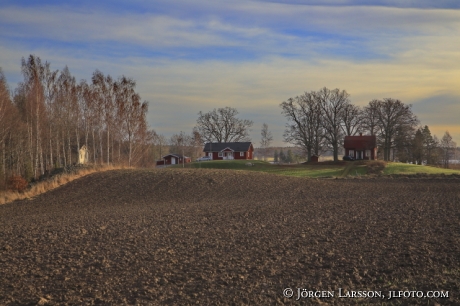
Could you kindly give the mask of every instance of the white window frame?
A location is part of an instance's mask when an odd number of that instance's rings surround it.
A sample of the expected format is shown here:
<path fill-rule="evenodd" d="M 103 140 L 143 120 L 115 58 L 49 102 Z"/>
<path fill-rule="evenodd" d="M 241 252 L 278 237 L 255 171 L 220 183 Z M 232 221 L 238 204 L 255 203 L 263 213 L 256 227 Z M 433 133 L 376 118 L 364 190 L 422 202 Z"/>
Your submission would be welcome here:
<path fill-rule="evenodd" d="M 353 150 L 349 150 L 349 156 L 354 157 L 355 157 L 355 151 Z"/>
<path fill-rule="evenodd" d="M 223 157 L 223 152 L 219 152 L 218 155 L 218 157 Z"/>
<path fill-rule="evenodd" d="M 209 151 L 208 156 L 212 158 L 212 154 L 213 155 L 211 151 L 210 153 Z"/>
<path fill-rule="evenodd" d="M 244 156 L 244 152 L 240 152 L 240 157 L 243 156 Z"/>

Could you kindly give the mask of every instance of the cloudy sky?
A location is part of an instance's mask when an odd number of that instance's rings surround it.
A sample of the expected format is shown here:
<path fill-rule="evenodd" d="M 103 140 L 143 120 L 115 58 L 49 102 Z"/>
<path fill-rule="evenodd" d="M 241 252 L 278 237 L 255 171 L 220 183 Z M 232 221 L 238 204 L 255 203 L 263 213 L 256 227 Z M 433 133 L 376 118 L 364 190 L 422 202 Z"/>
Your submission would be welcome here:
<path fill-rule="evenodd" d="M 53 69 L 62 69 L 66 64 L 77 79 L 90 79 L 96 68 L 115 77 L 125 75 L 137 80 L 137 89 L 143 99 L 149 101 L 149 124 L 158 132 L 168 137 L 181 131 L 190 132 L 195 124 L 198 112 L 226 106 L 237 108 L 241 118 L 253 120 L 252 141 L 259 143 L 262 123 L 267 123 L 275 138 L 275 145 L 283 145 L 282 136 L 286 120 L 281 114 L 280 103 L 289 98 L 324 87 L 344 89 L 349 93 L 354 104 L 363 106 L 373 99 L 396 98 L 412 106 L 422 125 L 427 125 L 440 138 L 447 129 L 460 145 L 460 1 L 456 0 L 284 0 L 206 0 L 100 1 L 84 0 L 76 2 L 52 0 L 36 1 L 3 0 L 0 5 L 0 64 L 12 89 L 21 81 L 20 58 L 33 54 L 50 63 Z"/>

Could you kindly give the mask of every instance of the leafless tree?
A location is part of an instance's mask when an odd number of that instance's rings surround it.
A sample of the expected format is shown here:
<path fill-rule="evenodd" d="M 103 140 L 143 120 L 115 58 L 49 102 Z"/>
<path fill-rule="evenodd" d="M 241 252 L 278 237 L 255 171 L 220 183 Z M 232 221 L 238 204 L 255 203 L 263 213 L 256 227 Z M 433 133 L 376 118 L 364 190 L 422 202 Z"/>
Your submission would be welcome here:
<path fill-rule="evenodd" d="M 106 138 L 106 151 L 107 155 L 106 162 L 108 165 L 110 162 L 110 141 L 111 125 L 113 116 L 114 106 L 113 81 L 111 77 L 109 76 L 106 77 L 103 73 L 97 70 L 93 74 L 92 81 L 94 97 L 95 97 L 98 105 L 97 110 L 98 114 L 102 120 L 103 125 L 99 129 L 100 150 L 101 154 L 101 163 L 103 160 L 103 141 L 102 132 L 105 128 Z"/>
<path fill-rule="evenodd" d="M 194 129 L 193 127 L 191 138 L 193 149 L 193 154 L 191 155 L 192 159 L 195 159 L 201 156 L 202 154 L 204 143 L 203 137 L 201 135 L 196 127 Z"/>
<path fill-rule="evenodd" d="M 1 68 L 0 69 L 0 144 L 3 144 L 6 134 L 9 130 L 11 128 L 10 126 L 6 124 L 8 114 L 9 114 L 8 110 L 10 109 L 11 105 L 11 101 L 10 94 L 7 82 L 5 77 Z"/>
<path fill-rule="evenodd" d="M 6 180 L 6 138 L 12 129 L 13 125 L 11 120 L 13 115 L 12 113 L 14 108 L 11 101 L 10 94 L 6 78 L 5 77 L 1 68 L 0 69 L 0 147 L 1 153 L 0 166 L 0 184 Z"/>
<path fill-rule="evenodd" d="M 456 143 L 453 141 L 452 137 L 448 131 L 446 131 L 442 138 L 440 142 L 440 148 L 442 151 L 442 161 L 443 165 L 445 168 L 449 168 L 449 162 L 454 156 L 456 147 Z"/>
<path fill-rule="evenodd" d="M 61 128 L 61 135 L 62 155 L 64 159 L 64 165 L 71 165 L 73 161 L 72 158 L 72 144 L 74 139 L 72 136 L 79 116 L 78 111 L 77 86 L 76 79 L 71 74 L 67 66 L 65 67 L 59 76 L 57 81 L 58 85 L 58 96 L 57 101 L 59 112 L 58 110 Z"/>
<path fill-rule="evenodd" d="M 182 131 L 178 134 L 172 135 L 169 141 L 169 152 L 172 153 L 183 154 L 188 157 L 189 157 L 193 160 L 200 156 L 203 149 L 204 143 L 198 131 L 194 128 L 191 134 L 187 134 Z"/>
<path fill-rule="evenodd" d="M 25 94 L 26 98 L 25 108 L 23 109 L 29 132 L 29 149 L 31 160 L 33 164 L 33 172 L 34 178 L 38 178 L 39 175 L 44 173 L 43 156 L 42 142 L 43 136 L 43 131 L 42 129 L 44 120 L 46 120 L 45 116 L 44 89 L 45 67 L 48 63 L 42 64 L 41 59 L 38 57 L 30 55 L 27 61 L 23 58 L 21 62 L 22 66 L 22 73 L 24 77 L 24 82 L 19 85 L 23 87 L 23 93 Z"/>
<path fill-rule="evenodd" d="M 153 143 L 155 151 L 154 156 L 155 154 L 156 160 L 160 160 L 166 153 L 168 141 L 164 135 L 155 133 L 153 140 Z"/>
<path fill-rule="evenodd" d="M 197 126 L 196 126 L 200 134 L 206 142 L 229 142 L 250 141 L 249 134 L 250 128 L 253 124 L 252 120 L 240 119 L 237 118 L 238 112 L 235 108 L 226 107 L 215 109 L 207 113 L 202 113 L 201 111 L 198 113 Z"/>
<path fill-rule="evenodd" d="M 377 110 L 379 101 L 374 99 L 374 100 L 370 101 L 368 105 L 363 108 L 362 115 L 362 129 L 367 132 L 371 135 L 375 135 L 378 131 L 378 123 Z"/>
<path fill-rule="evenodd" d="M 281 103 L 282 113 L 288 120 L 284 134 L 284 140 L 288 142 L 303 148 L 307 156 L 307 161 L 310 161 L 313 154 L 320 155 L 322 152 L 322 148 L 324 140 L 324 136 L 322 124 L 322 109 L 319 101 L 315 97 L 314 93 L 306 93 L 305 94 L 294 98 L 289 98 L 288 100 Z"/>
<path fill-rule="evenodd" d="M 322 112 L 322 125 L 325 131 L 324 135 L 333 152 L 334 161 L 338 161 L 338 156 L 339 146 L 343 141 L 343 134 L 342 129 L 344 114 L 346 109 L 350 103 L 349 95 L 345 90 L 333 89 L 335 90 L 330 90 L 325 87 L 316 92 L 312 92 L 314 98 L 320 105 Z"/>
<path fill-rule="evenodd" d="M 123 76 L 117 81 L 118 91 L 117 98 L 118 112 L 118 116 L 120 116 L 123 128 L 124 134 L 128 143 L 128 165 L 131 166 L 133 153 L 137 149 L 135 145 L 139 143 L 135 135 L 141 132 L 146 132 L 146 114 L 148 110 L 148 101 L 141 102 L 141 98 L 139 94 L 135 92 L 135 88 L 136 84 L 134 80 L 128 78 Z"/>
<path fill-rule="evenodd" d="M 352 104 L 347 104 L 344 109 L 343 114 L 343 122 L 342 129 L 346 137 L 347 136 L 353 136 L 362 131 L 363 118 L 362 111 L 360 107 Z"/>
<path fill-rule="evenodd" d="M 36 178 L 55 167 L 70 165 L 75 161 L 81 142 L 93 153 L 92 163 L 107 163 L 115 161 L 115 146 L 118 145 L 118 163 L 126 162 L 130 165 L 152 166 L 152 148 L 155 144 L 155 131 L 149 131 L 146 118 L 149 103 L 141 102 L 139 94 L 135 90 L 135 82 L 125 77 L 115 80 L 96 70 L 89 85 L 84 79 L 78 84 L 67 67 L 60 71 L 52 71 L 48 62 L 43 63 L 39 57 L 32 55 L 22 60 L 21 65 L 24 79 L 15 90 L 12 99 L 4 76 L 0 68 L 0 189 L 4 187 L 4 182 L 8 175 L 20 174 L 29 180 Z"/>
<path fill-rule="evenodd" d="M 191 156 L 193 153 L 193 140 L 191 136 L 186 134 L 186 133 L 182 131 L 179 134 L 175 134 L 171 136 L 169 143 L 169 147 L 170 153 L 182 154 L 186 156 Z"/>
<path fill-rule="evenodd" d="M 397 132 L 408 131 L 417 125 L 418 121 L 416 116 L 412 112 L 411 105 L 406 105 L 399 100 L 395 99 L 387 98 L 382 101 L 378 101 L 376 104 L 375 112 L 378 122 L 378 126 L 380 138 L 380 142 L 383 146 L 384 158 L 386 161 L 390 160 L 390 152 L 394 145 L 395 137 L 397 136 Z"/>
<path fill-rule="evenodd" d="M 261 133 L 261 139 L 260 144 L 263 151 L 264 156 L 264 160 L 266 160 L 267 155 L 268 156 L 267 151 L 273 139 L 272 133 L 268 130 L 268 125 L 265 123 L 263 123 Z"/>

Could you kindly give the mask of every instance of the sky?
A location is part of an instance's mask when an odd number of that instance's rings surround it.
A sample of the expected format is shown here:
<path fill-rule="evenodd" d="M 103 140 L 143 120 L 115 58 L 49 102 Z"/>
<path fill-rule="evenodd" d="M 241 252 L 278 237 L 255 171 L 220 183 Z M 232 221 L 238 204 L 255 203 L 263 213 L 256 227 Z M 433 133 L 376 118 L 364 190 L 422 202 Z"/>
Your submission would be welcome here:
<path fill-rule="evenodd" d="M 460 146 L 460 0 L 360 0 L 356 1 L 346 0 L 162 0 L 60 1 L 55 0 L 33 1 L 3 0 L 0 4 L 0 65 L 12 90 L 22 80 L 20 59 L 33 54 L 50 63 L 52 69 L 62 70 L 66 65 L 76 78 L 89 80 L 96 69 L 115 78 L 123 75 L 136 80 L 138 94 L 149 103 L 148 122 L 155 131 L 167 137 L 182 131 L 190 134 L 200 111 L 207 112 L 220 107 L 232 107 L 238 109 L 240 118 L 252 120 L 254 124 L 250 134 L 253 142 L 258 146 L 262 124 L 266 122 L 274 137 L 273 145 L 284 146 L 283 133 L 287 120 L 281 113 L 280 103 L 290 98 L 323 88 L 347 90 L 354 105 L 365 106 L 373 99 L 394 98 L 411 105 L 422 125 L 429 125 L 431 132 L 441 138 L 447 130 Z"/>

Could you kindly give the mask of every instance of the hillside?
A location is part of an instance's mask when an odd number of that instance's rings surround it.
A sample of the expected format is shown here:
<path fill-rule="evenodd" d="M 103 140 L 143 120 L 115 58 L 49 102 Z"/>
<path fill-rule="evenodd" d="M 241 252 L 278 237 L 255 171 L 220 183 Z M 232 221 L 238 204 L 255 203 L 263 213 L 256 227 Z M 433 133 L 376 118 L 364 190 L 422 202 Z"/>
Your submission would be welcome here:
<path fill-rule="evenodd" d="M 0 305 L 59 305 L 92 304 L 187 305 L 191 304 L 218 305 L 245 304 L 258 305 L 318 303 L 320 299 L 302 298 L 297 302 L 297 288 L 334 291 L 335 297 L 320 300 L 330 305 L 381 304 L 382 298 L 338 298 L 339 289 L 381 291 L 387 299 L 389 290 L 449 291 L 449 298 L 427 299 L 419 298 L 391 300 L 398 305 L 425 305 L 436 302 L 446 305 L 457 305 L 460 301 L 456 294 L 460 289 L 460 204 L 460 180 L 456 178 L 371 179 L 321 180 L 274 175 L 258 172 L 205 169 L 164 169 L 155 171 L 139 170 L 118 170 L 88 175 L 30 200 L 18 201 L 0 206 Z M 295 295 L 290 299 L 283 297 L 283 289 L 293 287 Z"/>
<path fill-rule="evenodd" d="M 299 177 L 322 178 L 347 177 L 359 177 L 365 175 L 419 175 L 423 174 L 432 175 L 449 175 L 460 176 L 460 170 L 447 169 L 434 167 L 393 162 L 373 161 L 355 161 L 351 162 L 339 161 L 337 162 L 329 161 L 314 163 L 290 164 L 273 164 L 268 162 L 256 160 L 224 160 L 220 161 L 193 162 L 183 165 L 174 165 L 169 167 L 180 169 L 184 167 L 187 168 L 210 169 L 224 169 L 241 170 Z"/>

